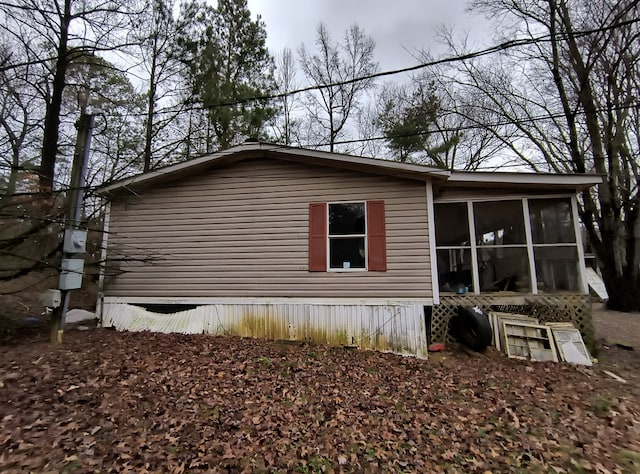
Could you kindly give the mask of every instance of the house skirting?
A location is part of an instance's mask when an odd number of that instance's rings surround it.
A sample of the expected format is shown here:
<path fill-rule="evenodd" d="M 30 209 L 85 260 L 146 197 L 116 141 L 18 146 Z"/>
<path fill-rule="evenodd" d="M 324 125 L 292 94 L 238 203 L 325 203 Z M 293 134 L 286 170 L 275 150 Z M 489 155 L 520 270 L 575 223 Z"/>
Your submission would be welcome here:
<path fill-rule="evenodd" d="M 595 333 L 592 320 L 590 296 L 586 295 L 573 294 L 555 295 L 514 295 L 486 294 L 442 295 L 441 293 L 439 304 L 433 307 L 431 322 L 430 342 L 450 342 L 448 331 L 450 318 L 455 315 L 460 306 L 476 306 L 486 312 L 492 311 L 509 312 L 534 316 L 542 322 L 571 322 L 579 329 L 589 350 L 594 354 L 596 347 Z"/>
<path fill-rule="evenodd" d="M 101 309 L 101 323 L 103 327 L 113 327 L 118 330 L 192 334 L 234 335 L 275 340 L 291 340 L 308 341 L 321 344 L 357 346 L 362 349 L 371 349 L 427 358 L 427 335 L 424 312 L 425 302 L 383 302 L 361 301 L 351 303 L 333 304 L 326 302 L 278 302 L 272 303 L 258 300 L 249 302 L 207 302 L 203 300 L 158 300 L 145 298 L 126 302 L 121 298 L 104 298 Z"/>

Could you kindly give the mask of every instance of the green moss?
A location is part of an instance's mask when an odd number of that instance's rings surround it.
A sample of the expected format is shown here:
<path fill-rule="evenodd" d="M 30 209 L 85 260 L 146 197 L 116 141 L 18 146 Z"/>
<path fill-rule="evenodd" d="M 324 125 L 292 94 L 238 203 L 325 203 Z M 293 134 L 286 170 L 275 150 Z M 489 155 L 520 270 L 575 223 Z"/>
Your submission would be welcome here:
<path fill-rule="evenodd" d="M 600 415 L 604 415 L 608 414 L 611 409 L 611 400 L 604 396 L 598 395 L 592 403 L 591 408 L 595 413 Z"/>
<path fill-rule="evenodd" d="M 256 360 L 260 363 L 267 366 L 271 365 L 272 361 L 270 358 L 266 357 L 262 356 L 264 357 L 260 357 Z"/>
<path fill-rule="evenodd" d="M 640 452 L 635 451 L 626 449 L 620 449 L 616 454 L 616 460 L 620 465 L 623 469 L 623 473 L 635 473 L 640 472 Z"/>

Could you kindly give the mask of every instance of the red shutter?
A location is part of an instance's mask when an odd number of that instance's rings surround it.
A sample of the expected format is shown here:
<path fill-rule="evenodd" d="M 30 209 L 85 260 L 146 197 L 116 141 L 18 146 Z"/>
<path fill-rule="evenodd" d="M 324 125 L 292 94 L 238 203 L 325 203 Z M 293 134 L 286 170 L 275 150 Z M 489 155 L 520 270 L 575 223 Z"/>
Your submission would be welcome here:
<path fill-rule="evenodd" d="M 387 271 L 386 252 L 385 218 L 384 201 L 367 201 L 367 227 L 368 249 L 368 271 Z"/>
<path fill-rule="evenodd" d="M 326 232 L 327 227 L 326 222 L 327 216 L 326 203 L 312 203 L 309 207 L 309 271 L 318 271 L 322 272 L 326 271 L 326 266 L 327 238 Z"/>

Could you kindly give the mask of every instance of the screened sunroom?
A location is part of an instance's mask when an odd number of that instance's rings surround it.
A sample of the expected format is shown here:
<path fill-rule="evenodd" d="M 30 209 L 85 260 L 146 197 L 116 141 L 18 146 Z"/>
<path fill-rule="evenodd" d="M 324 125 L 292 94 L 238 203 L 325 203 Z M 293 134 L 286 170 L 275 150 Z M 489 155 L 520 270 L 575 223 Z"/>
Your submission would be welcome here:
<path fill-rule="evenodd" d="M 505 311 L 536 316 L 541 321 L 573 322 L 588 342 L 593 342 L 590 304 L 578 214 L 578 193 L 598 183 L 601 178 L 593 175 L 556 175 L 550 174 L 458 172 L 453 171 L 446 182 L 434 187 L 433 195 L 431 247 L 434 301 L 430 322 L 431 341 L 445 341 L 447 334 L 448 322 L 461 306 L 476 306 L 485 311 Z"/>
<path fill-rule="evenodd" d="M 582 252 L 575 209 L 575 196 L 559 197 L 531 197 L 500 199 L 468 199 L 450 202 L 438 202 L 434 204 L 437 269 L 437 279 L 440 293 L 473 294 L 510 292 L 531 294 L 548 293 L 581 293 L 585 292 Z"/>

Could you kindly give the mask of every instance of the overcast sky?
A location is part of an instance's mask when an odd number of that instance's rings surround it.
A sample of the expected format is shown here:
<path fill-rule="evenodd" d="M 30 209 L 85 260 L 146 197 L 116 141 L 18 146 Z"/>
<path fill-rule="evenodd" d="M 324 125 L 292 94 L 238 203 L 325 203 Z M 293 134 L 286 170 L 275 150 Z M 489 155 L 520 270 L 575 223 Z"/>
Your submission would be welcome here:
<path fill-rule="evenodd" d="M 440 25 L 452 26 L 459 35 L 469 32 L 470 36 L 478 45 L 490 43 L 485 19 L 465 11 L 468 0 L 248 0 L 249 8 L 253 15 L 260 14 L 267 27 L 267 44 L 273 55 L 288 46 L 297 56 L 298 47 L 303 43 L 312 51 L 317 26 L 321 22 L 325 23 L 334 39 L 338 40 L 349 26 L 356 23 L 376 41 L 376 58 L 380 65 L 380 70 L 397 69 L 414 65 L 416 61 L 410 53 L 424 49 L 437 48 L 434 42 L 435 29 Z"/>

